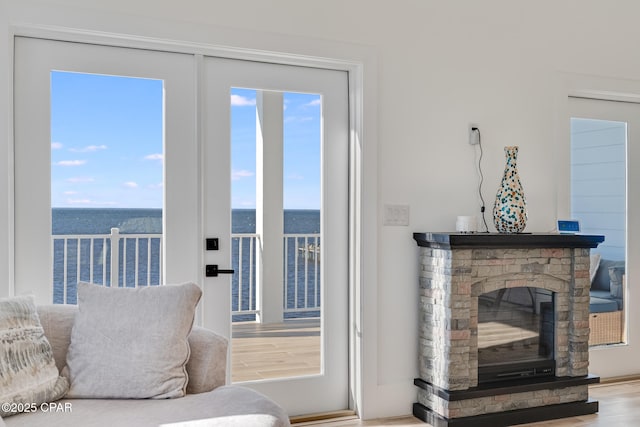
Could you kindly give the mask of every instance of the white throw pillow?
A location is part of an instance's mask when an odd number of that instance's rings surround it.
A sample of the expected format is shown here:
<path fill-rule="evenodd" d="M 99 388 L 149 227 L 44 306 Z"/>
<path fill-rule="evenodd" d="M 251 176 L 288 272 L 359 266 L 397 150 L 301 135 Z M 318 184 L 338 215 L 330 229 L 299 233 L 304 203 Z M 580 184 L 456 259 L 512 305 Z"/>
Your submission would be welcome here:
<path fill-rule="evenodd" d="M 195 310 L 202 293 L 200 288 L 192 283 L 180 285 L 155 286 L 136 288 L 112 288 L 80 282 L 78 286 L 78 311 L 71 334 L 71 341 L 63 374 L 69 378 L 70 388 L 67 398 L 171 398 L 185 396 L 188 379 L 185 367 L 190 354 L 188 338 L 193 325 Z"/>
<path fill-rule="evenodd" d="M 6 417 L 21 412 L 35 410 L 40 404 L 57 400 L 63 397 L 68 389 L 68 383 L 66 379 L 59 376 L 50 344 L 44 334 L 36 309 L 34 300 L 32 296 L 23 296 L 10 298 L 0 299 L 0 402 L 2 406 L 0 410 L 0 416 Z M 0 417 L 0 426 L 4 424 Z"/>

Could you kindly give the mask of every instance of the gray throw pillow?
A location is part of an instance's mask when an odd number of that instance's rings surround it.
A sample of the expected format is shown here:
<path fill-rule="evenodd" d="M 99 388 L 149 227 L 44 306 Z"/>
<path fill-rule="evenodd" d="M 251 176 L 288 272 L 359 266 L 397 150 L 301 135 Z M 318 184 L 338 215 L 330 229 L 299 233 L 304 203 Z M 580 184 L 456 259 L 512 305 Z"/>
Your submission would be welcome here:
<path fill-rule="evenodd" d="M 591 290 L 610 291 L 610 284 L 609 267 L 624 267 L 626 261 L 616 261 L 602 258 L 600 261 L 599 266 L 596 273 L 591 285 Z"/>
<path fill-rule="evenodd" d="M 202 293 L 200 288 L 193 283 L 135 288 L 111 288 L 80 282 L 78 286 L 78 311 L 71 334 L 71 341 L 63 374 L 69 378 L 70 388 L 67 398 L 171 398 L 185 396 L 188 381 L 186 366 L 190 353 L 188 338 L 194 322 L 195 310 Z"/>
<path fill-rule="evenodd" d="M 24 296 L 0 299 L 0 401 L 3 405 L 0 409 L 0 415 L 5 417 L 28 410 L 36 410 L 40 404 L 57 400 L 63 397 L 68 389 L 68 383 L 66 379 L 59 376 L 50 344 L 44 334 L 36 309 L 34 300 L 32 296 Z M 0 426 L 4 424 L 0 417 Z"/>
<path fill-rule="evenodd" d="M 625 266 L 613 266 L 608 268 L 610 280 L 610 293 L 612 297 L 617 298 L 623 298 L 623 288 L 622 277 L 625 273 Z"/>

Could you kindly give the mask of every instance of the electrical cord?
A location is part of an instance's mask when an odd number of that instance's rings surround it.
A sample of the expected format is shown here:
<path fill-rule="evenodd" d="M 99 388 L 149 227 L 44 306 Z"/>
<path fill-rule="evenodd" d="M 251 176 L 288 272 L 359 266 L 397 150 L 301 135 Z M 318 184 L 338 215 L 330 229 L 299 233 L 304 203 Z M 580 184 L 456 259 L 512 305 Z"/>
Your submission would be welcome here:
<path fill-rule="evenodd" d="M 481 163 L 483 155 L 483 150 L 481 140 L 481 134 L 479 128 L 473 126 L 472 131 L 477 132 L 478 136 L 478 144 L 480 153 L 478 161 L 478 169 L 480 180 L 478 188 L 478 192 L 481 202 L 481 209 L 483 224 L 484 222 L 485 232 L 487 233 L 489 232 L 488 225 L 486 221 L 485 215 L 485 211 L 486 211 L 484 198 L 482 192 L 482 188 L 484 177 L 481 166 Z"/>

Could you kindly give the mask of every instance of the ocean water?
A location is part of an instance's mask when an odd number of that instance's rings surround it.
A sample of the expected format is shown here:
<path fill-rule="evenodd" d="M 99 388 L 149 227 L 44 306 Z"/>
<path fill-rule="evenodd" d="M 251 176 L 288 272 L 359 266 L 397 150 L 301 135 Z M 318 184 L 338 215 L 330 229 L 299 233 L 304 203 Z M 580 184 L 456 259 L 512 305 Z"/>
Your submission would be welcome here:
<path fill-rule="evenodd" d="M 141 233 L 158 234 L 162 233 L 162 209 L 154 209 L 71 208 L 52 208 L 52 234 L 56 235 L 63 234 L 109 234 L 111 228 L 120 228 L 120 233 L 137 234 Z M 284 210 L 284 230 L 285 234 L 294 233 L 299 233 L 303 234 L 320 232 L 320 210 Z M 255 233 L 256 222 L 254 209 L 233 209 L 232 214 L 232 233 Z"/>
<path fill-rule="evenodd" d="M 84 234 L 109 234 L 112 227 L 119 228 L 121 233 L 143 233 L 158 234 L 162 233 L 162 209 L 126 209 L 104 208 L 52 208 L 52 235 Z"/>
<path fill-rule="evenodd" d="M 55 239 L 53 246 L 54 303 L 76 303 L 76 287 L 78 281 L 92 281 L 100 284 L 111 283 L 110 239 L 97 239 L 91 244 L 92 239 L 70 240 L 65 244 L 63 237 L 70 235 L 108 235 L 112 228 L 119 228 L 123 238 L 128 234 L 162 234 L 162 209 L 64 208 L 52 208 L 52 233 Z M 304 251 L 296 250 L 296 240 L 299 247 L 320 242 L 291 237 L 287 239 L 285 256 L 288 268 L 284 271 L 287 291 L 283 300 L 285 307 L 291 309 L 304 306 L 320 306 L 320 278 L 319 263 L 305 256 Z M 139 284 L 157 285 L 160 281 L 160 240 L 155 238 L 136 241 L 132 239 L 121 239 L 119 247 L 119 286 L 135 287 L 137 262 L 137 276 Z M 255 280 L 255 269 L 250 264 L 255 258 L 255 245 L 251 246 L 250 239 L 233 238 L 232 243 L 232 268 L 237 272 L 232 279 L 232 310 L 255 310 L 255 289 L 249 288 L 249 283 Z M 284 234 L 314 234 L 320 232 L 320 212 L 316 210 L 284 210 Z M 249 209 L 232 210 L 232 233 L 255 233 L 255 210 Z M 284 317 L 317 316 L 318 311 L 290 314 Z M 234 320 L 253 320 L 253 315 L 234 316 Z M 242 255 L 242 269 L 240 269 L 240 251 Z"/>

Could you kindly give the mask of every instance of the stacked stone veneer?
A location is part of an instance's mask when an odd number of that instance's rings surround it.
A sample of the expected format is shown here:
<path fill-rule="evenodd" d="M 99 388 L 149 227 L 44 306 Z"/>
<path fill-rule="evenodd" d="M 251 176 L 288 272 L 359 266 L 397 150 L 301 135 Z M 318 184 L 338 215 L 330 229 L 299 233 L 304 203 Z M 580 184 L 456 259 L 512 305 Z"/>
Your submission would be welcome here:
<path fill-rule="evenodd" d="M 477 343 L 478 321 L 478 296 L 498 289 L 529 286 L 546 289 L 555 293 L 555 340 L 554 349 L 557 377 L 577 377 L 588 375 L 589 301 L 589 249 L 574 248 L 486 249 L 441 249 L 420 247 L 420 321 L 419 370 L 421 379 L 442 390 L 453 391 L 467 390 L 478 385 L 478 358 Z M 588 385 L 583 385 L 552 390 L 541 390 L 451 401 L 442 398 L 432 389 L 419 389 L 418 402 L 444 417 L 453 418 L 586 400 L 588 396 Z"/>

